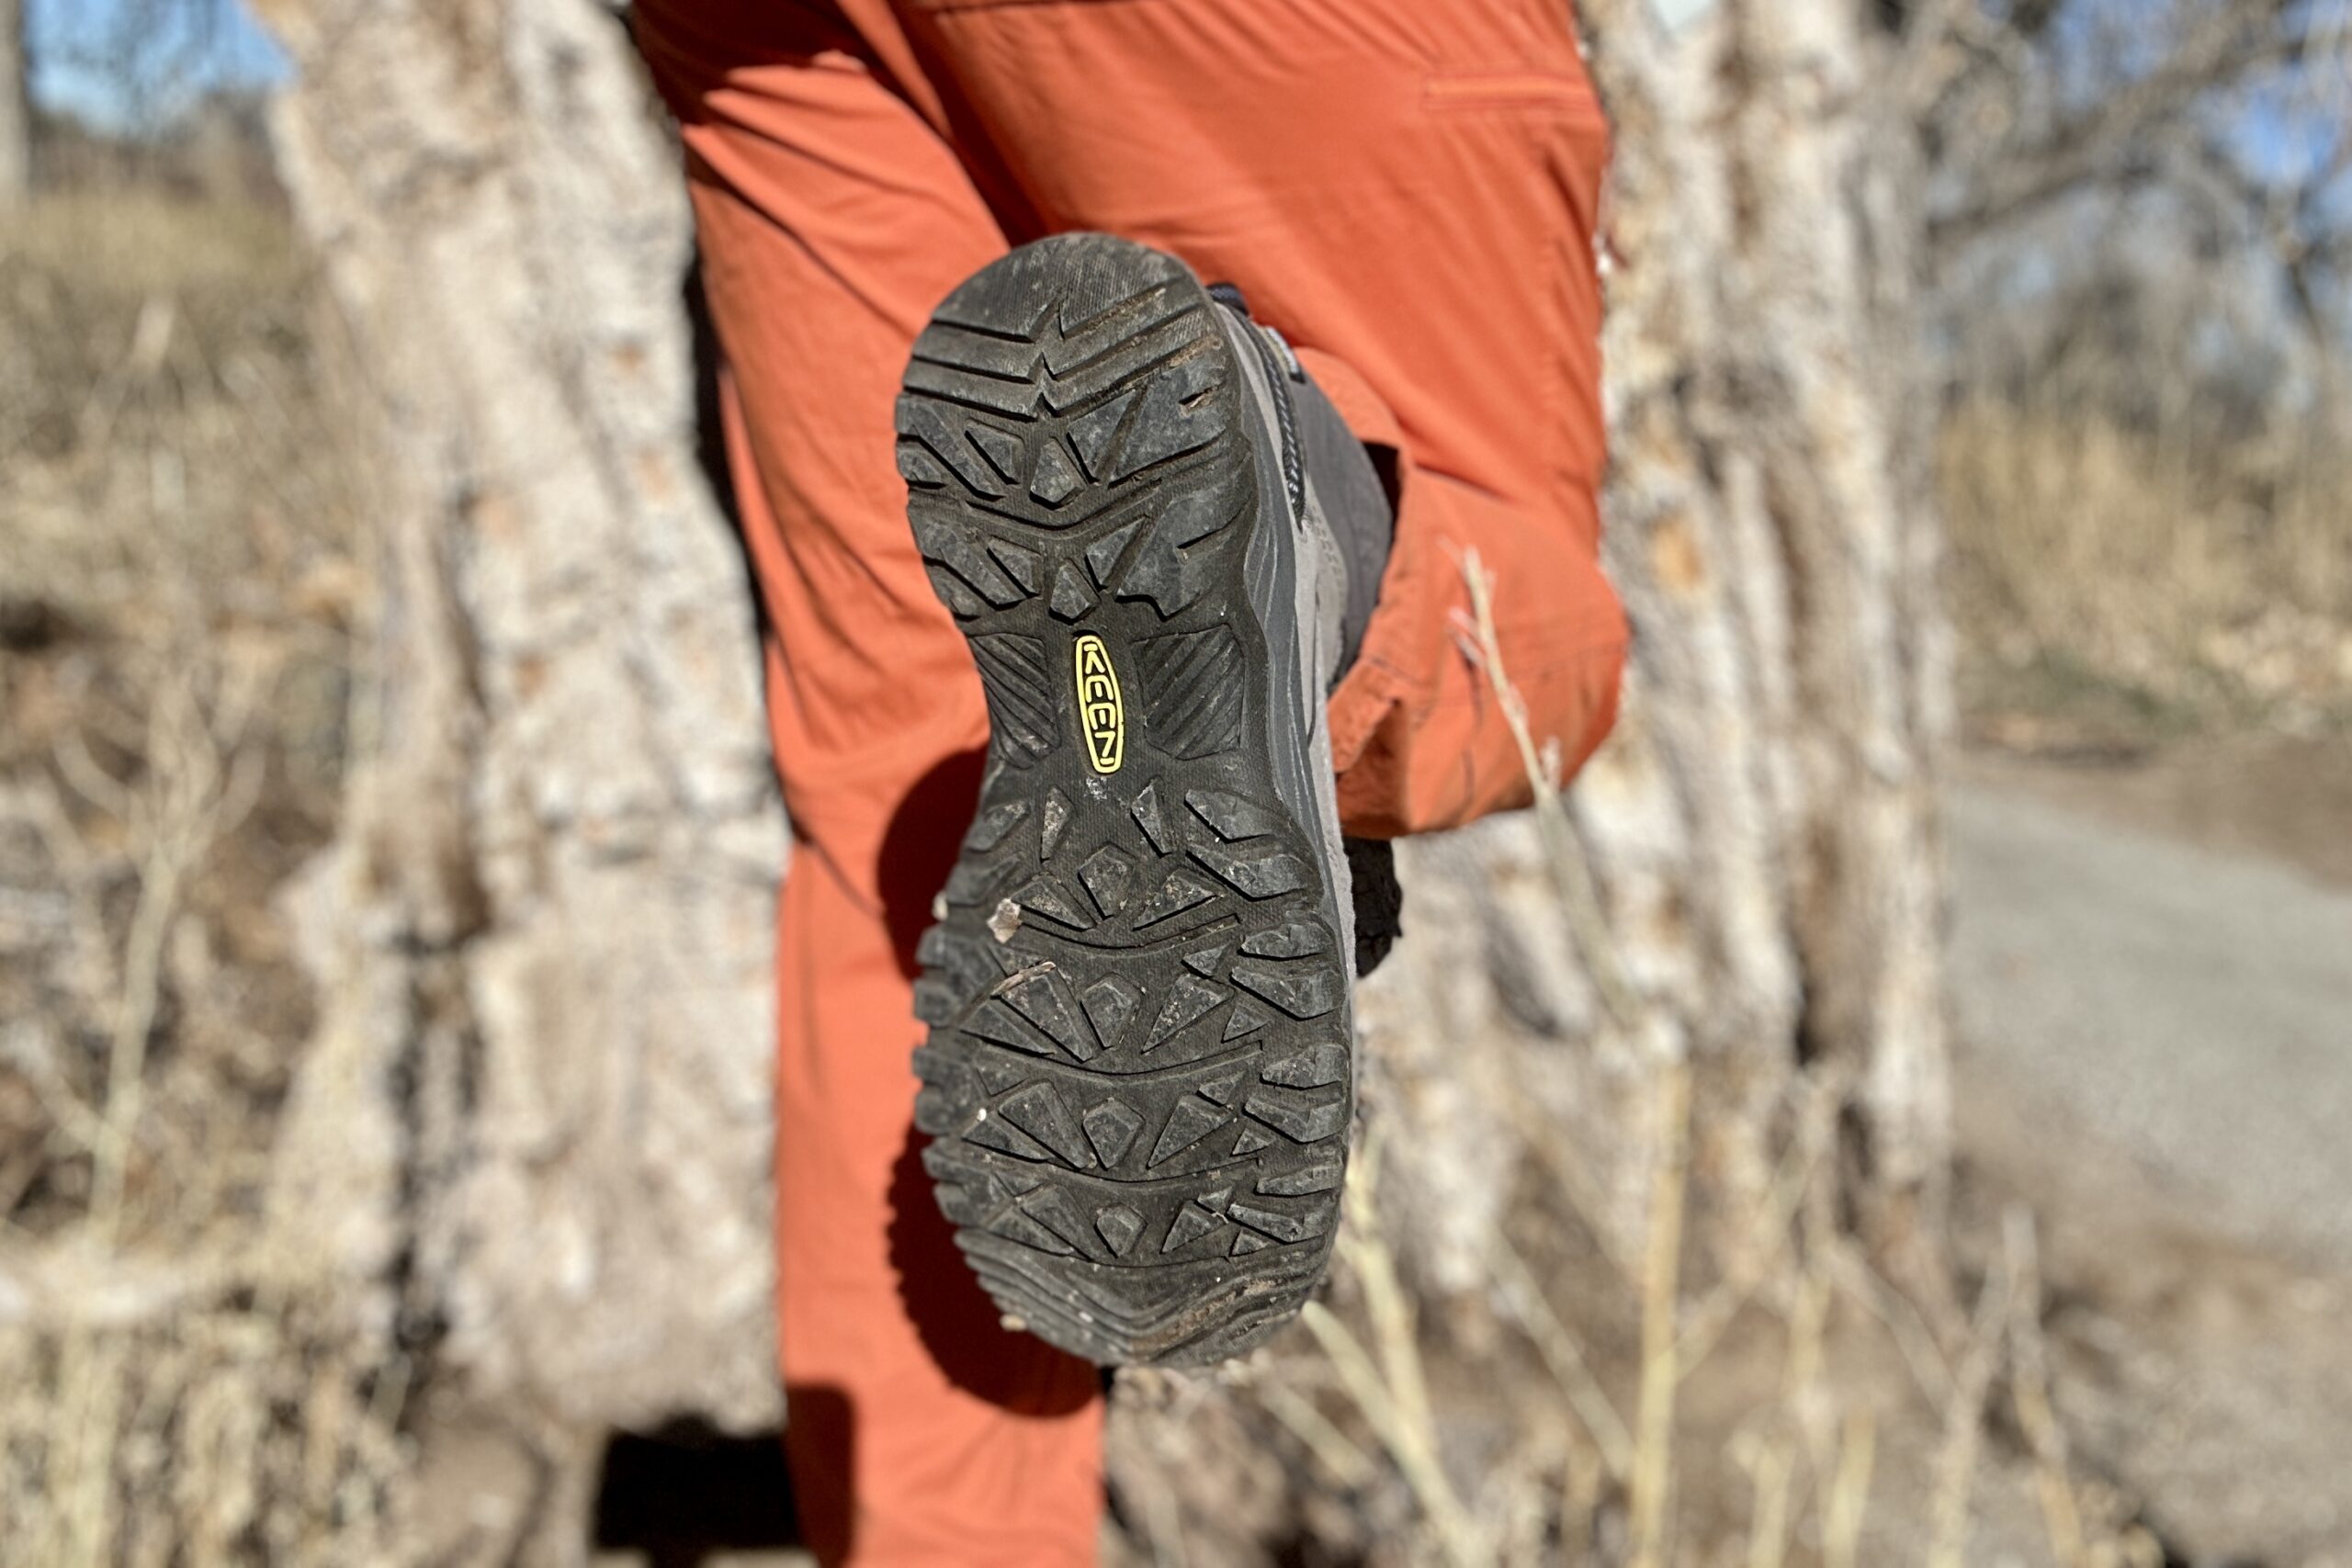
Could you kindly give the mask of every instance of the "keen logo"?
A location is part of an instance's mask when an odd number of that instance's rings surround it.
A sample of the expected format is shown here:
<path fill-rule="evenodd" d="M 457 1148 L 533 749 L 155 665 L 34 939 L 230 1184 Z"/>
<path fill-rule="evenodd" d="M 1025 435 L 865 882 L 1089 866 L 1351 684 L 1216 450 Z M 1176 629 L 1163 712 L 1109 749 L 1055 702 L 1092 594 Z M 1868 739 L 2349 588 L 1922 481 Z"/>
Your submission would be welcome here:
<path fill-rule="evenodd" d="M 1080 635 L 1074 646 L 1074 662 L 1077 700 L 1090 761 L 1096 773 L 1106 775 L 1118 773 L 1123 761 L 1125 729 L 1124 707 L 1118 680 L 1104 642 L 1091 633 Z"/>

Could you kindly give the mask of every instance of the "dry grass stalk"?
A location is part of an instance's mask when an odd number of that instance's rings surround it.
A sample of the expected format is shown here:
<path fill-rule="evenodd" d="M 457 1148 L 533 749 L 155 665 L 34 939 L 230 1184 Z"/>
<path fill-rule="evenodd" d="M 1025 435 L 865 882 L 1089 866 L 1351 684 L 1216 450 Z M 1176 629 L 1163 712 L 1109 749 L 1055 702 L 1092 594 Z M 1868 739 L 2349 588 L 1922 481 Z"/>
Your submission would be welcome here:
<path fill-rule="evenodd" d="M 1412 1489 L 1447 1561 L 1457 1568 L 1473 1568 L 1486 1560 L 1479 1536 L 1439 1461 L 1433 1433 L 1412 1425 L 1362 1345 L 1340 1320 L 1319 1302 L 1310 1302 L 1303 1312 L 1303 1321 L 1340 1378 L 1346 1392 L 1382 1440 Z"/>
<path fill-rule="evenodd" d="M 1642 1363 L 1636 1422 L 1636 1446 L 1631 1486 L 1632 1562 L 1635 1568 L 1661 1568 L 1668 1548 L 1667 1502 L 1671 1481 L 1676 1390 L 1679 1381 L 1677 1354 L 1680 1257 L 1688 1190 L 1690 1153 L 1690 1072 L 1687 1063 L 1673 1062 L 1661 1073 L 1658 1088 L 1657 1123 L 1641 1312 Z"/>
<path fill-rule="evenodd" d="M 1945 1431 L 1938 1460 L 1933 1513 L 1934 1535 L 1928 1561 L 1930 1568 L 1962 1568 L 1966 1559 L 1971 1497 L 1980 1460 L 1987 1399 L 1999 1361 L 2008 1310 L 2007 1276 L 1996 1269 L 1984 1280 L 1973 1320 L 1970 1341 L 1956 1375 L 1954 1394 L 1945 1409 Z"/>
<path fill-rule="evenodd" d="M 1357 1408 L 1377 1434 L 1408 1482 L 1445 1559 L 1456 1568 L 1472 1568 L 1491 1560 L 1492 1551 L 1443 1469 L 1411 1317 L 1391 1253 L 1379 1236 L 1374 1194 L 1378 1176 L 1378 1142 L 1371 1137 L 1351 1167 L 1344 1197 L 1346 1221 L 1340 1250 L 1364 1292 L 1379 1353 L 1378 1364 L 1346 1325 L 1319 1302 L 1308 1303 L 1302 1318 Z"/>
<path fill-rule="evenodd" d="M 1558 1136 L 1556 1128 L 1544 1123 L 1539 1107 L 1526 1097 L 1514 1097 L 1505 1109 L 1525 1146 L 1535 1156 L 1627 1291 L 1639 1292 L 1643 1261 L 1621 1226 L 1612 1222 L 1599 1181 L 1568 1141 Z"/>
<path fill-rule="evenodd" d="M 1529 1336 L 1593 1445 L 1609 1477 L 1623 1483 L 1632 1478 L 1636 1449 L 1633 1434 L 1597 1380 L 1577 1346 L 1575 1336 L 1560 1319 L 1528 1265 L 1499 1231 L 1494 1237 L 1490 1258 L 1503 1303 Z"/>
<path fill-rule="evenodd" d="M 2003 1238 L 2007 1283 L 2012 1402 L 2034 1461 L 2038 1495 L 2057 1568 L 2090 1568 L 2079 1506 L 2069 1470 L 2066 1444 L 2050 1398 L 2046 1351 L 2041 1331 L 2041 1294 L 2034 1223 L 2031 1212 L 2014 1204 L 2003 1213 Z"/>
<path fill-rule="evenodd" d="M 1842 1426 L 1837 1468 L 1830 1488 L 1823 1523 L 1824 1562 L 1827 1568 L 1854 1568 L 1867 1510 L 1875 1456 L 1876 1416 L 1865 1407 L 1849 1413 Z"/>
<path fill-rule="evenodd" d="M 1703 1363 L 1733 1320 L 1778 1268 L 1784 1267 L 1799 1214 L 1834 1138 L 1836 1109 L 1843 1101 L 1843 1085 L 1826 1074 L 1814 1082 L 1801 1115 L 1798 1132 L 1747 1229 L 1747 1244 L 1717 1286 L 1684 1315 L 1677 1353 L 1681 1377 L 1688 1378 Z"/>
<path fill-rule="evenodd" d="M 1956 1395 L 1955 1377 L 1932 1327 L 1915 1302 L 1893 1283 L 1844 1238 L 1831 1234 L 1821 1241 L 1823 1268 L 1838 1291 L 1879 1323 L 1895 1345 L 1922 1395 L 1937 1408 L 1946 1407 Z"/>
<path fill-rule="evenodd" d="M 1474 548 L 1464 553 L 1460 567 L 1471 597 L 1476 653 L 1515 741 L 1533 793 L 1536 820 L 1569 924 L 1605 1010 L 1617 1028 L 1632 1033 L 1645 1014 L 1641 999 L 1623 970 L 1587 862 L 1577 841 L 1563 799 L 1557 743 L 1540 748 L 1532 732 L 1525 704 L 1504 667 L 1493 604 L 1494 580 Z"/>
<path fill-rule="evenodd" d="M 1564 1464 L 1562 1482 L 1560 1540 L 1575 1562 L 1591 1549 L 1603 1491 L 1604 1463 L 1598 1452 L 1570 1438 Z"/>
<path fill-rule="evenodd" d="M 1784 1420 L 1796 1435 L 1815 1483 L 1816 1515 L 1826 1518 L 1832 1511 L 1835 1476 L 1842 1471 L 1836 1421 L 1837 1404 L 1827 1381 L 1830 1322 L 1838 1292 L 1830 1269 L 1838 1247 L 1833 1190 L 1826 1179 L 1809 1187 L 1799 1215 L 1802 1243 L 1795 1277 L 1789 1286 L 1781 1390 Z"/>
<path fill-rule="evenodd" d="M 1259 1399 L 1267 1411 L 1293 1433 L 1343 1489 L 1355 1490 L 1368 1484 L 1376 1471 L 1371 1457 L 1317 1408 L 1312 1402 L 1287 1386 L 1271 1382 L 1259 1390 Z"/>
<path fill-rule="evenodd" d="M 1792 1453 L 1784 1444 L 1764 1439 L 1752 1443 L 1745 1460 L 1753 1483 L 1754 1499 L 1746 1559 L 1747 1568 L 1782 1568 L 1786 1559 L 1789 1530 L 1789 1509 L 1794 1461 Z"/>
<path fill-rule="evenodd" d="M 1376 1130 L 1367 1134 L 1354 1169 L 1356 1177 L 1342 1192 L 1346 1224 L 1340 1247 L 1364 1294 L 1381 1371 L 1404 1418 L 1419 1431 L 1435 1432 L 1424 1371 L 1418 1348 L 1416 1314 L 1377 1222 L 1374 1200 L 1384 1146 Z"/>

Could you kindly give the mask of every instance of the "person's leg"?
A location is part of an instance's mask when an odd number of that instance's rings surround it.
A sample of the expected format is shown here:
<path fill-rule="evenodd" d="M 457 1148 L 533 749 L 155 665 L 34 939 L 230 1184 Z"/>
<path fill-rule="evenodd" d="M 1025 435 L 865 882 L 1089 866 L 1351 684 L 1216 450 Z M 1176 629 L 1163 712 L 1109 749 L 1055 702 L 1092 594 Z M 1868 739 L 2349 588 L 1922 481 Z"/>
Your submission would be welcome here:
<path fill-rule="evenodd" d="M 1132 0 L 1120 4 L 842 0 L 968 164 L 1012 237 L 1036 240 L 965 279 L 918 338 L 898 420 L 913 533 L 977 658 L 996 726 L 978 821 L 951 875 L 915 999 L 930 1023 L 918 1111 L 942 1204 L 989 1293 L 1038 1334 L 1093 1359 L 1183 1365 L 1233 1355 L 1275 1333 L 1316 1287 L 1330 1247 L 1351 1110 L 1350 879 L 1339 824 L 1374 837 L 1449 826 L 1530 799 L 1528 766 L 1468 625 L 1474 570 L 1497 582 L 1497 640 L 1552 768 L 1574 772 L 1613 716 L 1626 627 L 1598 564 L 1599 288 L 1592 249 L 1607 134 L 1561 0 Z M 1389 449 L 1397 502 L 1393 535 L 1329 509 L 1368 487 L 1305 473 L 1317 387 L 1364 444 Z M 1325 708 L 1353 579 L 1379 560 L 1380 590 L 1354 661 Z M 1204 278 L 1235 282 L 1301 352 L 1262 333 Z"/>
<path fill-rule="evenodd" d="M 1395 451 L 1400 496 L 1394 546 L 1365 646 L 1331 707 L 1342 813 L 1350 831 L 1383 837 L 1452 825 L 1529 800 L 1522 762 L 1484 676 L 1463 653 L 1464 554 L 1474 549 L 1496 579 L 1499 641 L 1540 742 L 1556 742 L 1564 774 L 1580 766 L 1611 723 L 1627 631 L 1598 562 L 1597 491 L 1603 460 L 1595 238 L 1607 134 L 1563 0 L 1133 0 L 1121 4 L 1005 4 L 977 0 L 845 0 L 845 8 L 920 89 L 910 95 L 956 145 L 1015 243 L 1067 230 L 1099 229 L 1170 250 L 1204 277 L 1238 282 L 1259 318 L 1282 330 L 1362 438 Z"/>
<path fill-rule="evenodd" d="M 739 509 L 767 623 L 771 722 L 796 842 L 781 906 L 776 1239 L 781 1361 L 789 1396 L 787 1447 L 809 1540 L 823 1561 L 869 1565 L 1091 1562 L 1100 1511 L 1100 1407 L 1094 1370 L 1002 1327 L 959 1258 L 915 1164 L 911 952 L 970 813 L 988 721 L 968 655 L 934 595 L 907 530 L 892 457 L 892 405 L 910 342 L 938 297 L 1005 244 L 962 170 L 932 130 L 877 79 L 854 41 L 811 9 L 678 1 L 638 6 L 639 40 L 682 125 L 709 300 L 727 366 L 721 396 Z"/>

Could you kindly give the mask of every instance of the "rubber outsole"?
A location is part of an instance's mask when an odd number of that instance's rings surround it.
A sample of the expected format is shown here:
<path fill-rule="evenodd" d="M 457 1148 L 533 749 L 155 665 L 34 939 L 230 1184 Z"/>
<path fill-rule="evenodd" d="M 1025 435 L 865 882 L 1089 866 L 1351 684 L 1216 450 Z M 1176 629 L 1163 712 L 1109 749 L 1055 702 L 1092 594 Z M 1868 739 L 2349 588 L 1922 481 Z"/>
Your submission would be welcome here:
<path fill-rule="evenodd" d="M 1102 1364 L 1202 1365 L 1249 1350 L 1295 1314 L 1320 1280 L 1332 1246 L 1352 1104 L 1350 978 L 1320 808 L 1300 786 L 1296 633 L 1292 627 L 1288 525 L 1221 309 L 1173 257 L 1103 235 L 1069 235 L 1023 247 L 959 287 L 918 339 L 896 416 L 912 526 L 934 585 L 969 642 L 987 693 L 992 741 L 979 803 L 944 894 L 944 918 L 922 938 L 915 1010 L 931 1030 L 916 1058 L 926 1166 L 967 1258 L 1002 1311 L 1053 1344 Z"/>

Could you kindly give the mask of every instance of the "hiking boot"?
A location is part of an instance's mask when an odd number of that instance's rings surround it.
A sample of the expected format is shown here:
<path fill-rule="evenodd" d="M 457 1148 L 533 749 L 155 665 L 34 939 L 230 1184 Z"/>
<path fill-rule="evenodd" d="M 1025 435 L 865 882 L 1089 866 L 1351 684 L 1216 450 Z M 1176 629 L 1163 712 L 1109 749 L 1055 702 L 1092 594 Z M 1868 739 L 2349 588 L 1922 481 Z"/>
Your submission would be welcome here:
<path fill-rule="evenodd" d="M 935 587 L 968 640 L 986 691 L 992 737 L 977 812 L 921 953 L 915 1010 L 931 1030 L 915 1056 L 925 1164 L 967 1259 L 1003 1312 L 1051 1343 L 1101 1364 L 1204 1365 L 1248 1351 L 1295 1314 L 1320 1281 L 1333 1244 L 1351 1109 L 1353 926 L 1324 705 L 1351 634 L 1351 580 L 1301 450 L 1296 406 L 1306 381 L 1286 347 L 1169 255 L 1108 236 L 1080 233 L 1029 244 L 976 274 L 945 300 L 917 341 L 896 419 L 912 527 Z"/>

